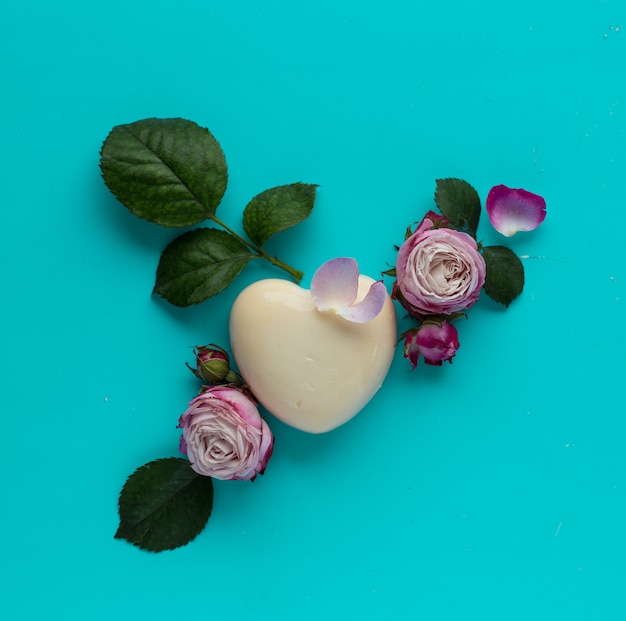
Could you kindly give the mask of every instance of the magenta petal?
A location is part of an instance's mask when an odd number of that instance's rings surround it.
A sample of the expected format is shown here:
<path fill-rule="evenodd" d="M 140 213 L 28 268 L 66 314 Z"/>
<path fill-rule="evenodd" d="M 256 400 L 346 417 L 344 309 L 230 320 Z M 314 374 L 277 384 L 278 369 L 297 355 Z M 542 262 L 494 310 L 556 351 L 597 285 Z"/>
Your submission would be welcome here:
<path fill-rule="evenodd" d="M 499 185 L 492 188 L 487 196 L 486 209 L 490 220 L 495 229 L 503 235 L 509 237 L 513 236 L 519 231 L 531 231 L 538 227 L 546 217 L 546 202 L 542 197 L 522 189 L 511 189 L 504 185 Z"/>
<path fill-rule="evenodd" d="M 338 310 L 338 314 L 349 321 L 356 323 L 365 323 L 373 319 L 382 311 L 387 295 L 386 287 L 382 281 L 378 281 L 372 284 L 367 294 L 362 300 L 342 311 Z"/>
<path fill-rule="evenodd" d="M 311 295 L 319 311 L 334 310 L 341 313 L 353 303 L 357 296 L 359 275 L 357 262 L 352 258 L 337 258 L 327 262 L 320 266 L 313 276 L 311 284 Z"/>

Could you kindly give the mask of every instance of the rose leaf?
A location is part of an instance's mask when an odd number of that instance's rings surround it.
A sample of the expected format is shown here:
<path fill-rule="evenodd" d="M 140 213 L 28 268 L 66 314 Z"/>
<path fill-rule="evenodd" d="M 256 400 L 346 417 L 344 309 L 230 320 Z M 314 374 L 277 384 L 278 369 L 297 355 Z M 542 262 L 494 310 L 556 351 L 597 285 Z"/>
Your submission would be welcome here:
<path fill-rule="evenodd" d="M 486 275 L 484 287 L 485 292 L 490 298 L 506 307 L 522 292 L 524 284 L 524 268 L 519 258 L 509 248 L 502 246 L 485 246 L 482 251 L 486 266 Z"/>
<path fill-rule="evenodd" d="M 249 202 L 244 211 L 243 218 L 243 228 L 250 239 L 256 244 L 260 246 L 274 234 L 294 226 L 308 217 L 314 206 L 317 185 L 313 184 L 295 183 L 269 189 L 257 195 Z"/>
<path fill-rule="evenodd" d="M 101 150 L 100 166 L 105 183 L 112 193 L 134 214 L 149 221 L 168 227 L 182 227 L 194 225 L 214 215 L 225 191 L 228 177 L 225 157 L 219 144 L 209 131 L 188 120 L 178 118 L 168 119 L 152 118 L 114 127 L 106 139 Z"/>
<path fill-rule="evenodd" d="M 253 256 L 245 245 L 230 233 L 212 228 L 201 228 L 192 230 L 177 237 L 162 252 L 157 270 L 154 292 L 160 295 L 176 306 L 188 306 L 201 302 L 225 289 L 241 271 Z"/>
<path fill-rule="evenodd" d="M 442 213 L 450 222 L 454 226 L 469 234 L 475 238 L 480 216 L 481 208 L 480 199 L 477 192 L 470 184 L 463 180 L 454 178 L 436 179 L 435 203 Z"/>
<path fill-rule="evenodd" d="M 210 516 L 213 502 L 213 486 L 211 478 L 200 476 L 191 469 L 188 460 L 181 458 L 165 458 L 150 462 L 139 468 L 128 478 L 120 494 L 119 501 L 120 524 L 114 538 L 123 539 L 145 550 L 156 552 L 173 549 L 185 545 L 196 537 L 203 529 Z"/>

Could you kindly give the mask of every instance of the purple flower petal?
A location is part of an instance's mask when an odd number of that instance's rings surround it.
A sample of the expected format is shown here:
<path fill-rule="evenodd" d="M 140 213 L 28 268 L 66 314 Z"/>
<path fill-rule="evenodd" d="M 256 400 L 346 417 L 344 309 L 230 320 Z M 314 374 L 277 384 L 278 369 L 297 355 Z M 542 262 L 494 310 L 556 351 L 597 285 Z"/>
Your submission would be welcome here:
<path fill-rule="evenodd" d="M 311 284 L 311 294 L 317 308 L 321 311 L 330 310 L 343 311 L 353 303 L 357 296 L 359 275 L 357 262 L 351 258 L 337 258 L 327 262 L 320 266 L 313 276 Z"/>
<path fill-rule="evenodd" d="M 366 323 L 373 319 L 382 311 L 387 295 L 386 287 L 382 281 L 378 281 L 373 283 L 365 297 L 359 302 L 348 307 L 343 311 L 337 310 L 338 314 L 347 320 L 356 323 Z"/>
<path fill-rule="evenodd" d="M 323 264 L 314 274 L 311 284 L 311 294 L 318 311 L 334 310 L 336 314 L 351 322 L 358 323 L 365 323 L 371 320 L 381 312 L 385 302 L 387 294 L 386 289 L 382 281 L 373 283 L 368 292 L 363 299 L 356 303 L 359 281 L 359 274 L 357 262 L 351 258 L 337 258 Z"/>
<path fill-rule="evenodd" d="M 519 231 L 531 231 L 538 227 L 546 217 L 546 202 L 542 197 L 522 189 L 511 189 L 504 185 L 499 185 L 491 188 L 486 201 L 486 209 L 490 220 L 495 229 L 503 235 L 509 237 L 513 236 Z"/>

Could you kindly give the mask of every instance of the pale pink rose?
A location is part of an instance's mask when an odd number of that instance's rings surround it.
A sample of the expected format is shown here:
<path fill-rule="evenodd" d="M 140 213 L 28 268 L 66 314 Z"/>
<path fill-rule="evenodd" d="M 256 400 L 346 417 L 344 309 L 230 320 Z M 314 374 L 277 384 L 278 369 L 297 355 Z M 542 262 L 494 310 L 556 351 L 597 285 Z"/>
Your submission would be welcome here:
<path fill-rule="evenodd" d="M 478 251 L 476 241 L 468 234 L 446 227 L 433 228 L 433 221 L 427 215 L 414 233 L 400 247 L 396 263 L 396 282 L 394 286 L 394 295 L 410 314 L 419 318 L 426 315 L 447 315 L 467 309 L 477 301 L 485 280 L 486 268 L 483 257 Z"/>
<path fill-rule="evenodd" d="M 267 423 L 262 419 L 254 402 L 240 390 L 229 386 L 214 386 L 207 389 L 191 401 L 188 408 L 180 418 L 178 427 L 183 429 L 180 445 L 181 452 L 187 455 L 193 470 L 201 475 L 224 480 L 241 480 L 254 479 L 258 473 L 262 475 L 273 450 L 273 437 Z"/>

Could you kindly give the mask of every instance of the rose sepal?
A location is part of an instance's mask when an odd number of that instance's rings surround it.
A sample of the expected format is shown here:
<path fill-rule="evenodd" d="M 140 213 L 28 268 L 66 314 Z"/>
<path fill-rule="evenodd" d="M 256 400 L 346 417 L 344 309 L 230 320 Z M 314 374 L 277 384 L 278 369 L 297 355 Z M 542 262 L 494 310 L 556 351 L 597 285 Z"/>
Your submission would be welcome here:
<path fill-rule="evenodd" d="M 201 381 L 208 386 L 219 385 L 230 385 L 238 387 L 243 386 L 243 379 L 235 370 L 230 367 L 230 358 L 227 352 L 217 344 L 211 343 L 208 345 L 194 347 L 194 353 L 196 360 L 196 367 L 186 364 L 190 371 Z"/>

